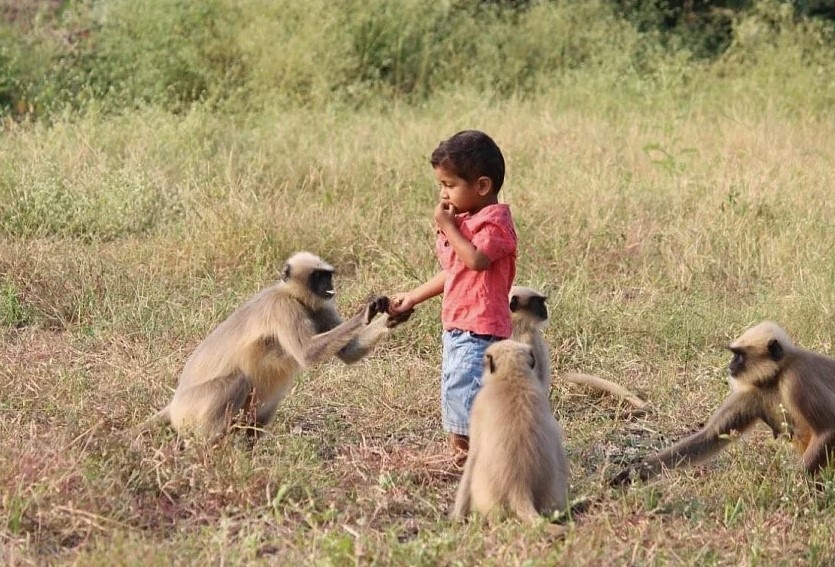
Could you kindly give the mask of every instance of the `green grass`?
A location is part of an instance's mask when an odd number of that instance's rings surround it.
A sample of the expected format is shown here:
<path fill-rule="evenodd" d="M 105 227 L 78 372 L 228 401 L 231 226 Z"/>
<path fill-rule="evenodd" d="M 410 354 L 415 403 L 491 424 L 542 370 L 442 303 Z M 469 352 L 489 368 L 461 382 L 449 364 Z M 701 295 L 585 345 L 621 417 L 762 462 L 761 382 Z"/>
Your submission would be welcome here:
<path fill-rule="evenodd" d="M 354 106 L 345 102 L 293 107 L 267 100 L 256 110 L 221 111 L 212 103 L 177 109 L 138 105 L 113 113 L 90 107 L 43 121 L 5 121 L 0 139 L 0 471 L 0 562 L 7 564 L 335 564 L 828 565 L 835 559 L 832 525 L 835 485 L 816 493 L 789 446 L 761 427 L 709 464 L 622 491 L 608 489 L 604 479 L 624 459 L 666 445 L 701 423 L 726 394 L 724 345 L 752 323 L 768 317 L 784 325 L 799 345 L 833 355 L 835 171 L 835 84 L 824 57 L 816 60 L 786 33 L 764 37 L 748 29 L 729 56 L 708 65 L 659 56 L 650 68 L 631 74 L 610 63 L 565 71 L 557 86 L 543 84 L 528 96 L 497 97 L 459 83 L 416 101 L 379 97 L 374 104 Z M 438 195 L 427 158 L 440 139 L 471 126 L 490 132 L 505 152 L 509 170 L 501 198 L 512 206 L 520 238 L 517 283 L 546 290 L 553 318 L 547 332 L 556 374 L 551 402 L 566 432 L 574 496 L 594 499 L 589 511 L 575 517 L 564 540 L 510 521 L 493 527 L 447 521 L 457 482 L 438 458 L 446 453 L 439 417 L 440 324 L 438 299 L 423 305 L 408 324 L 355 367 L 330 362 L 301 376 L 264 440 L 251 449 L 234 436 L 213 450 L 196 443 L 184 449 L 164 427 L 132 446 L 119 434 L 167 403 L 187 355 L 209 330 L 252 293 L 276 279 L 285 257 L 300 248 L 318 253 L 338 268 L 338 303 L 344 314 L 357 310 L 367 295 L 405 290 L 434 273 L 432 209 Z M 563 371 L 585 371 L 619 381 L 650 399 L 655 411 L 642 418 L 625 418 L 618 403 L 559 381 Z"/>

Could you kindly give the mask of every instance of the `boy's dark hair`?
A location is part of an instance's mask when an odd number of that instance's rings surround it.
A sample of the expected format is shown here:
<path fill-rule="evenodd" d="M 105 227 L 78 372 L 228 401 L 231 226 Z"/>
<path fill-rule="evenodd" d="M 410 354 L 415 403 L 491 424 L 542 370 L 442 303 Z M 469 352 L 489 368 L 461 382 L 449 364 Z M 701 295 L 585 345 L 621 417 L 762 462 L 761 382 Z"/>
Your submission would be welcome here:
<path fill-rule="evenodd" d="M 505 164 L 503 156 L 499 148 L 492 138 L 485 133 L 477 130 L 464 130 L 441 142 L 431 155 L 430 162 L 433 168 L 441 166 L 470 183 L 482 176 L 491 178 L 494 193 L 498 193 L 503 184 L 505 173 Z"/>

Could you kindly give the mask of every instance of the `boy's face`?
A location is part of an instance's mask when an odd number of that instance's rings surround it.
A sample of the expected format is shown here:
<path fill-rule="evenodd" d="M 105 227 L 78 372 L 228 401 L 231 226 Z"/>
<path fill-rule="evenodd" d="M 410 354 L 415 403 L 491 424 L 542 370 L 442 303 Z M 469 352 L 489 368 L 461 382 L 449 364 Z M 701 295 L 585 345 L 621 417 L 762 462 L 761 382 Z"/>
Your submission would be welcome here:
<path fill-rule="evenodd" d="M 491 202 L 492 183 L 488 177 L 483 176 L 472 182 L 468 182 L 442 166 L 434 167 L 434 172 L 440 187 L 440 198 L 442 202 L 447 202 L 453 205 L 458 213 L 475 212 Z"/>

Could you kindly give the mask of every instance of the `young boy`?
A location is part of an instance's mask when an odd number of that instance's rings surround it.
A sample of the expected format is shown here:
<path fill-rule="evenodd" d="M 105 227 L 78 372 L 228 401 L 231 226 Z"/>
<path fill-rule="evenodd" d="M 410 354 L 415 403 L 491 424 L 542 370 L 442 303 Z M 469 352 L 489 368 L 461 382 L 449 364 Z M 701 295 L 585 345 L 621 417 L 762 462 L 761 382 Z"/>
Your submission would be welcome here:
<path fill-rule="evenodd" d="M 442 294 L 443 355 L 441 393 L 443 429 L 448 432 L 456 464 L 463 467 L 469 445 L 469 415 L 473 400 L 481 385 L 484 351 L 492 342 L 510 337 L 511 325 L 508 295 L 515 276 L 517 239 L 509 207 L 498 203 L 498 193 L 504 181 L 505 165 L 501 150 L 488 135 L 480 131 L 469 130 L 458 133 L 441 143 L 432 154 L 430 162 L 440 187 L 440 201 L 433 212 L 437 228 L 436 251 L 442 270 L 425 283 L 410 291 L 392 296 L 390 315 L 406 311 L 428 299 Z"/>

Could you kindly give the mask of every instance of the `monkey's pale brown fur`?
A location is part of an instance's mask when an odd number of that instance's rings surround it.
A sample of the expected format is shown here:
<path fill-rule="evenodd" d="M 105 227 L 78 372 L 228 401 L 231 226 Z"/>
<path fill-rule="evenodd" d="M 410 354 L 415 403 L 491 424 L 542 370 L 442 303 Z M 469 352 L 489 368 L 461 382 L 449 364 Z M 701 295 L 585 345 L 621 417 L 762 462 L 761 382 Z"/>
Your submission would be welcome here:
<path fill-rule="evenodd" d="M 405 320 L 408 316 L 396 318 L 381 317 L 372 323 L 373 318 L 387 309 L 387 298 L 372 299 L 363 310 L 343 323 L 333 302 L 332 267 L 313 254 L 299 251 L 286 261 L 282 281 L 260 291 L 215 328 L 197 347 L 187 360 L 171 403 L 140 426 L 139 431 L 156 419 L 166 420 L 179 432 L 187 430 L 210 438 L 224 433 L 234 421 L 260 429 L 272 421 L 279 403 L 290 387 L 295 374 L 337 355 L 345 362 L 353 362 L 363 357 L 390 328 Z"/>
<path fill-rule="evenodd" d="M 534 355 L 530 346 L 516 341 L 504 340 L 490 345 L 486 350 L 483 386 L 474 399 L 470 419 L 470 449 L 452 513 L 453 518 L 462 519 L 474 510 L 485 516 L 509 512 L 526 521 L 537 521 L 540 515 L 567 508 L 569 469 L 563 445 L 563 431 L 553 415 L 547 396 L 538 380 Z"/>
<path fill-rule="evenodd" d="M 535 373 L 540 384 L 547 394 L 550 390 L 551 383 L 550 364 L 550 355 L 542 333 L 542 327 L 547 323 L 548 315 L 545 295 L 531 288 L 519 286 L 513 286 L 509 294 L 512 328 L 512 339 L 530 345 L 536 361 Z"/>
<path fill-rule="evenodd" d="M 807 472 L 816 473 L 822 468 L 835 463 L 835 359 L 796 347 L 782 328 L 773 322 L 765 321 L 749 329 L 728 347 L 734 355 L 729 365 L 731 393 L 710 418 L 703 428 L 667 449 L 625 469 L 612 479 L 613 484 L 628 483 L 637 472 L 639 478 L 646 480 L 663 469 L 699 463 L 713 456 L 730 443 L 733 433 L 743 433 L 761 419 L 771 428 L 775 437 L 784 433 L 790 436 Z"/>

